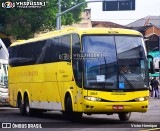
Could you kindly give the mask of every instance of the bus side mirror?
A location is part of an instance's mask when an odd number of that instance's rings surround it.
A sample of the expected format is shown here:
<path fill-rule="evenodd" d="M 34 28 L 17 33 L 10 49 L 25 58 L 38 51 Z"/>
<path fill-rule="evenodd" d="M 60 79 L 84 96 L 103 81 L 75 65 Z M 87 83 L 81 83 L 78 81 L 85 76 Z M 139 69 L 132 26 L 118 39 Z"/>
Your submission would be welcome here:
<path fill-rule="evenodd" d="M 153 74 L 155 73 L 155 69 L 154 66 L 153 61 L 150 61 L 150 73 Z"/>
<path fill-rule="evenodd" d="M 147 56 L 149 62 L 150 70 L 149 68 L 149 73 L 154 74 L 155 73 L 155 69 L 153 61 L 153 57 L 151 55 L 147 55 Z M 150 58 L 151 60 L 150 62 L 149 60 Z"/>

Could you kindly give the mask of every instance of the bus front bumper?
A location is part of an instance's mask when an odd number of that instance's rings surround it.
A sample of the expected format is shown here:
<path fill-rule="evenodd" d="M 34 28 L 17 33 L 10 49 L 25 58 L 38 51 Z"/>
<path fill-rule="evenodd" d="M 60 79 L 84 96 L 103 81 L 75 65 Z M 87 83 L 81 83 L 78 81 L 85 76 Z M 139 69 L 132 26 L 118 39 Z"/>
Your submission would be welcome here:
<path fill-rule="evenodd" d="M 148 99 L 147 101 L 137 102 L 99 102 L 84 100 L 84 104 L 83 111 L 85 113 L 111 113 L 126 112 L 146 112 L 148 108 Z"/>

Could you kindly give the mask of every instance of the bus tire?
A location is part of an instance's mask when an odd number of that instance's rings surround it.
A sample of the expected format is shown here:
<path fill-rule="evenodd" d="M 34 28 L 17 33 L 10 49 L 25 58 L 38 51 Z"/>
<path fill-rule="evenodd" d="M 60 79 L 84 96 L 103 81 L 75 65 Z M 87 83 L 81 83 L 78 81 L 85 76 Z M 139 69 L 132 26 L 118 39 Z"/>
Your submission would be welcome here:
<path fill-rule="evenodd" d="M 118 115 L 120 120 L 122 121 L 126 121 L 130 119 L 131 113 L 129 112 L 127 113 L 119 113 Z"/>
<path fill-rule="evenodd" d="M 25 110 L 23 102 L 22 104 L 22 99 L 21 95 L 18 95 L 17 102 L 17 106 L 19 109 L 21 115 L 25 115 Z"/>
<path fill-rule="evenodd" d="M 65 113 L 69 115 L 73 113 L 72 102 L 71 98 L 72 97 L 68 96 L 65 101 Z"/>
<path fill-rule="evenodd" d="M 27 116 L 32 116 L 33 112 L 31 108 L 29 106 L 29 101 L 28 96 L 25 96 L 24 102 L 24 106 L 25 110 Z"/>
<path fill-rule="evenodd" d="M 65 116 L 71 120 L 80 120 L 78 119 L 82 118 L 82 113 L 80 112 L 73 112 L 72 101 L 70 96 L 68 96 L 65 101 L 65 112 L 62 112 Z"/>

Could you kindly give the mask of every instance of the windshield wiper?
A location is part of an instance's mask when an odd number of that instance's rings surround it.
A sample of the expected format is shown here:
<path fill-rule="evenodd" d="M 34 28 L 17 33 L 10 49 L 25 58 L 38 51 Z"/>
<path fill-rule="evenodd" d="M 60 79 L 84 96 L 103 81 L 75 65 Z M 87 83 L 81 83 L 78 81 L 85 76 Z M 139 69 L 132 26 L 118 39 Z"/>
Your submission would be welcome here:
<path fill-rule="evenodd" d="M 119 74 L 124 78 L 128 85 L 134 89 L 136 88 L 131 84 L 131 83 L 122 72 L 119 71 Z"/>
<path fill-rule="evenodd" d="M 107 65 L 106 58 L 104 56 L 105 68 L 105 78 L 104 89 L 106 86 L 106 73 Z"/>

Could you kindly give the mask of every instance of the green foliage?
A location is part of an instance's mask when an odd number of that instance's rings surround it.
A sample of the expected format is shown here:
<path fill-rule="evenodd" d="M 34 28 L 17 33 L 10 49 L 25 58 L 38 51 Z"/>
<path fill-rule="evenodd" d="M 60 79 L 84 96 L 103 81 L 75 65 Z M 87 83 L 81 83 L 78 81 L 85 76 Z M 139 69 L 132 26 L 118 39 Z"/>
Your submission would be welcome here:
<path fill-rule="evenodd" d="M 45 0 L 46 4 L 45 7 L 33 9 L 26 9 L 14 8 L 10 9 L 0 8 L 0 13 L 1 11 L 0 18 L 0 25 L 2 25 L 4 29 L 4 31 L 7 35 L 11 35 L 15 37 L 17 39 L 27 39 L 31 37 L 33 37 L 34 33 L 41 31 L 48 30 L 54 30 L 56 27 L 56 14 L 58 11 L 58 0 Z M 82 5 L 77 8 L 67 13 L 62 16 L 62 25 L 70 25 L 74 23 L 76 23 L 80 21 L 80 16 L 86 5 Z M 86 0 L 61 0 L 61 7 L 62 11 L 64 11 L 69 8 L 82 2 Z M 28 0 L 12 0 L 12 2 L 18 2 L 18 1 L 22 2 L 26 2 Z M 42 0 L 33 0 L 36 1 L 41 1 L 45 2 Z M 0 0 L 0 4 L 1 4 L 1 0 Z"/>

